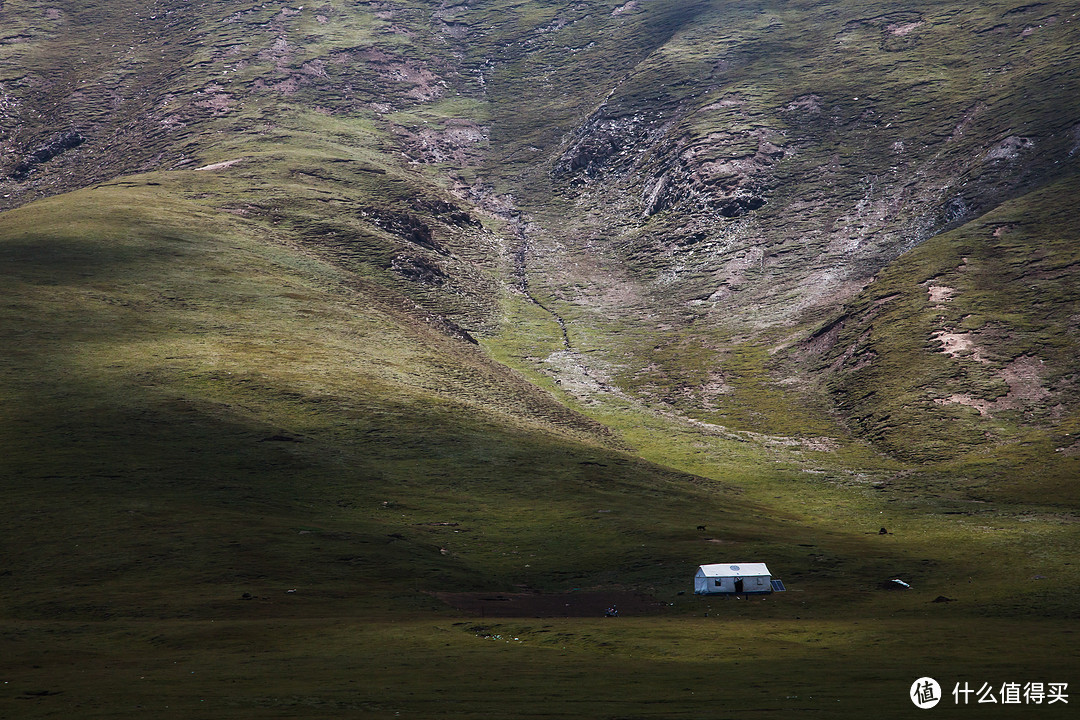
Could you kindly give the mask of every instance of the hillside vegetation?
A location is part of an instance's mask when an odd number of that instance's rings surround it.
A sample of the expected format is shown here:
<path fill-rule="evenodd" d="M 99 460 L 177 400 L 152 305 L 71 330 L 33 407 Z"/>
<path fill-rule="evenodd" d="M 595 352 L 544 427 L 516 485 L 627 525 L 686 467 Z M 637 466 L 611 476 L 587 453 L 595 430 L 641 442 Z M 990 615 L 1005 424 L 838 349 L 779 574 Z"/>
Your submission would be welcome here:
<path fill-rule="evenodd" d="M 1071 203 L 1080 191 L 1080 7 L 1077 3 L 617 2 L 252 2 L 0 1 L 0 386 L 0 717 L 579 717 L 717 718 L 717 708 L 748 707 L 758 715 L 909 716 L 908 687 L 924 675 L 953 683 L 1080 682 L 1076 675 L 1080 402 L 1077 373 L 1080 225 Z M 693 597 L 691 579 L 698 563 L 766 561 L 790 591 L 750 601 Z M 607 604 L 621 604 L 622 618 L 599 617 Z M 1067 704 L 1038 708 L 1063 718 Z"/>

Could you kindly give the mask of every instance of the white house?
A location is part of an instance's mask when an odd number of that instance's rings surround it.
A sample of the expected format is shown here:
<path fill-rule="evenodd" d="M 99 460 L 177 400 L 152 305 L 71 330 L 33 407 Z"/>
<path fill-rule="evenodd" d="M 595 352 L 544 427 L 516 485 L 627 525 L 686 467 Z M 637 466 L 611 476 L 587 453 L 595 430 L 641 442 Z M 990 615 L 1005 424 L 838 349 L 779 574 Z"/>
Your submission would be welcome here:
<path fill-rule="evenodd" d="M 749 563 L 727 564 L 706 564 L 698 567 L 694 582 L 694 594 L 741 594 L 770 593 L 774 589 L 770 572 L 765 563 Z"/>

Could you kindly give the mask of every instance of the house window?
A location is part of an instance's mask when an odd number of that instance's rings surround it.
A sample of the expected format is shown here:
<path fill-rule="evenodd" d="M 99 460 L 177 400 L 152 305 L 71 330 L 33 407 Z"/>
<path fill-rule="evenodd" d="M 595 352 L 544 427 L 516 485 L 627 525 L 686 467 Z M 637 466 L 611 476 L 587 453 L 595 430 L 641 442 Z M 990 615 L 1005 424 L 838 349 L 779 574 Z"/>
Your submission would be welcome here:
<path fill-rule="evenodd" d="M 722 587 L 722 580 L 718 579 L 714 579 L 714 586 L 718 587 Z"/>

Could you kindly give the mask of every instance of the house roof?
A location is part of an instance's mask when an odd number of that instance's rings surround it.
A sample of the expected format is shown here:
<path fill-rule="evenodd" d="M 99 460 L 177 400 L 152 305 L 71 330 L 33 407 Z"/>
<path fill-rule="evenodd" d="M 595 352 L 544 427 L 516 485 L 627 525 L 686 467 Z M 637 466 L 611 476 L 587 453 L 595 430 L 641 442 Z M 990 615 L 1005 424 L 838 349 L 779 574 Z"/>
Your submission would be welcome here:
<path fill-rule="evenodd" d="M 771 576 L 770 572 L 765 563 L 719 563 L 699 566 L 697 576 L 702 577 L 737 577 L 760 576 Z"/>

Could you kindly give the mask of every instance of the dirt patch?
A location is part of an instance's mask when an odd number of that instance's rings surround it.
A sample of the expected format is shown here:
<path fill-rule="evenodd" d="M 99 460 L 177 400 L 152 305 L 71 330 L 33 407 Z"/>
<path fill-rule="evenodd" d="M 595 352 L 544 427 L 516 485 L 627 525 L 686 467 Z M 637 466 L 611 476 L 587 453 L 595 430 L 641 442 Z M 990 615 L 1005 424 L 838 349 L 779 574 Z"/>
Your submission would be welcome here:
<path fill-rule="evenodd" d="M 213 171 L 227 168 L 242 162 L 246 160 L 246 157 L 241 157 L 233 159 L 203 166 L 193 169 L 196 171 Z"/>
<path fill-rule="evenodd" d="M 946 286 L 930 285 L 928 287 L 929 300 L 932 303 L 938 304 L 947 302 L 952 299 L 955 294 L 955 289 Z"/>
<path fill-rule="evenodd" d="M 822 111 L 821 97 L 813 94 L 799 96 L 795 98 L 783 108 L 783 112 L 795 114 L 802 116 L 810 116 L 819 115 Z"/>
<path fill-rule="evenodd" d="M 235 103 L 234 98 L 220 86 L 216 85 L 212 85 L 197 93 L 200 99 L 194 102 L 195 106 L 212 112 L 214 116 L 218 116 L 226 114 L 232 110 Z"/>
<path fill-rule="evenodd" d="M 709 409 L 717 409 L 718 405 L 715 401 L 721 396 L 725 396 L 732 395 L 735 391 L 733 387 L 725 382 L 725 377 L 720 373 L 714 371 L 709 373 L 707 381 L 700 387 L 701 403 L 704 408 Z"/>
<path fill-rule="evenodd" d="M 1043 360 L 1032 356 L 1020 356 L 996 374 L 1010 386 L 1007 394 L 992 401 L 959 394 L 943 399 L 934 400 L 939 404 L 960 404 L 975 408 L 983 416 L 993 416 L 994 411 L 1020 410 L 1034 403 L 1042 401 L 1051 396 L 1051 392 L 1042 385 L 1041 378 L 1043 370 Z"/>
<path fill-rule="evenodd" d="M 802 343 L 802 350 L 799 354 L 800 359 L 804 359 L 810 356 L 819 355 L 823 355 L 831 350 L 836 344 L 838 340 L 840 332 L 845 327 L 845 320 L 842 319 L 835 322 L 826 328 L 817 332 Z"/>
<path fill-rule="evenodd" d="M 451 119 L 441 128 L 423 128 L 418 130 L 399 127 L 393 128 L 401 141 L 403 151 L 411 161 L 422 164 L 429 164 L 453 162 L 464 165 L 477 163 L 481 158 L 483 145 L 489 140 L 487 128 L 469 120 Z"/>
<path fill-rule="evenodd" d="M 981 416 L 986 416 L 990 415 L 990 411 L 994 406 L 993 402 L 978 398 L 965 394 L 955 394 L 947 398 L 937 398 L 934 402 L 939 405 L 944 405 L 957 404 L 975 408 Z"/>
<path fill-rule="evenodd" d="M 1000 372 L 1000 376 L 1009 384 L 1010 389 L 1005 399 L 1013 409 L 1021 407 L 1025 403 L 1041 401 L 1049 397 L 1051 393 L 1041 385 L 1044 362 L 1037 357 L 1024 355 L 1017 358 Z"/>
<path fill-rule="evenodd" d="M 905 36 L 925 23 L 921 20 L 903 23 L 893 23 L 886 26 L 885 31 L 894 36 Z"/>
<path fill-rule="evenodd" d="M 939 351 L 955 358 L 967 358 L 982 363 L 990 362 L 981 354 L 980 349 L 976 344 L 972 333 L 956 333 L 943 330 L 934 333 L 932 337 L 935 341 L 940 342 L 942 346 Z"/>
<path fill-rule="evenodd" d="M 1056 452 L 1059 452 L 1068 457 L 1080 457 L 1080 440 L 1067 447 L 1056 448 Z"/>
<path fill-rule="evenodd" d="M 442 97 L 445 92 L 445 82 L 437 75 L 427 68 L 411 60 L 404 60 L 377 49 L 369 49 L 359 53 L 359 57 L 368 63 L 380 78 L 391 83 L 399 83 L 404 89 L 404 95 L 411 100 L 429 101 Z"/>
<path fill-rule="evenodd" d="M 543 360 L 549 374 L 562 390 L 587 403 L 591 404 L 595 402 L 595 395 L 603 392 L 622 396 L 618 387 L 612 384 L 609 376 L 603 369 L 598 367 L 595 358 L 590 364 L 582 354 L 572 350 L 561 350 L 552 353 Z"/>
<path fill-rule="evenodd" d="M 431 593 L 438 599 L 470 616 L 479 617 L 534 617 L 543 618 L 566 617 L 603 617 L 608 608 L 615 607 L 621 616 L 655 615 L 661 613 L 667 605 L 646 594 L 629 591 L 584 591 L 563 593 Z"/>

